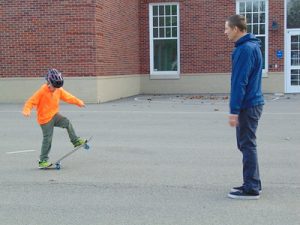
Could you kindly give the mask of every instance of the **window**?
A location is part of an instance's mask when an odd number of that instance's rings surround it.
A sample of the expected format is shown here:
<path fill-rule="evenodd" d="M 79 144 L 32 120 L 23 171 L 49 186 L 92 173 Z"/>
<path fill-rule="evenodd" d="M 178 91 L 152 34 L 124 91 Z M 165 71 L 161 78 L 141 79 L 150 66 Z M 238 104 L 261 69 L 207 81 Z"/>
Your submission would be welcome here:
<path fill-rule="evenodd" d="M 300 28 L 300 4 L 299 0 L 287 0 L 287 28 L 290 29 L 296 28 Z"/>
<path fill-rule="evenodd" d="M 179 7 L 178 3 L 166 3 L 164 4 L 149 4 L 150 44 L 150 72 L 153 77 L 163 75 L 163 78 L 179 78 L 179 12 Z"/>
<path fill-rule="evenodd" d="M 266 69 L 267 61 L 267 37 L 266 39 L 267 33 L 267 14 L 266 9 L 267 11 L 267 5 L 266 7 L 267 1 L 265 0 L 238 0 L 237 3 L 237 13 L 244 16 L 246 18 L 247 24 L 247 32 L 249 33 L 253 33 L 257 38 L 261 40 L 261 49 L 263 57 L 263 69 Z"/>

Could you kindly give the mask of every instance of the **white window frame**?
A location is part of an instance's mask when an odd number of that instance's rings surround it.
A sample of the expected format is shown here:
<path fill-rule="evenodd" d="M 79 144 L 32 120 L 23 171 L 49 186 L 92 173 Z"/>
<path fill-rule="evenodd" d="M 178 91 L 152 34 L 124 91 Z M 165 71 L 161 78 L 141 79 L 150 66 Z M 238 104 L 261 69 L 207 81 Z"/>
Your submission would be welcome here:
<path fill-rule="evenodd" d="M 179 79 L 180 77 L 180 12 L 179 3 L 177 2 L 167 2 L 163 3 L 150 3 L 149 6 L 149 29 L 150 55 L 150 78 L 153 79 Z M 177 7 L 177 59 L 177 71 L 155 71 L 154 68 L 154 48 L 153 44 L 154 40 L 153 33 L 153 6 L 159 6 L 161 5 L 165 5 L 163 6 L 170 5 L 176 5 Z M 169 38 L 170 39 L 175 39 L 173 38 Z M 168 39 L 168 38 L 164 38 L 164 39 Z"/>
<path fill-rule="evenodd" d="M 240 13 L 239 8 L 239 3 L 242 2 L 247 2 L 260 1 L 264 1 L 265 3 L 265 56 L 264 54 L 265 62 L 265 69 L 263 69 L 263 75 L 264 77 L 267 76 L 269 64 L 269 56 L 268 58 L 269 52 L 269 0 L 236 0 L 236 11 L 238 15 Z"/>

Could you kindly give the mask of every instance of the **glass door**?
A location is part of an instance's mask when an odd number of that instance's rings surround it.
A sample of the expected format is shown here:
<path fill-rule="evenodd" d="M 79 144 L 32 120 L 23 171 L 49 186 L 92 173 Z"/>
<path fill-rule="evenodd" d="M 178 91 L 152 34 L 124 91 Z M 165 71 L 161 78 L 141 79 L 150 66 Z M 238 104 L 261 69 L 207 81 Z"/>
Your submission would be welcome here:
<path fill-rule="evenodd" d="M 300 12 L 300 0 L 285 0 L 285 4 L 286 30 L 286 42 L 285 40 L 286 48 L 286 52 L 285 57 L 286 55 L 285 68 L 285 80 L 286 92 L 291 93 L 300 92 Z"/>
<path fill-rule="evenodd" d="M 300 31 L 288 31 L 287 34 L 287 51 L 286 72 L 286 92 L 291 93 L 300 92 Z"/>

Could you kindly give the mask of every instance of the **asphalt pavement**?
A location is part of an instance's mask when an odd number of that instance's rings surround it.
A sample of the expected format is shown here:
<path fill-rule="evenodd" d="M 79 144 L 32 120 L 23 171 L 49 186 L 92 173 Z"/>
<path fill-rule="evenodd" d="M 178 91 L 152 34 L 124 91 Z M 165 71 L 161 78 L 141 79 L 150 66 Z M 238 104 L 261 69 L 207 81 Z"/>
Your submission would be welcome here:
<path fill-rule="evenodd" d="M 84 108 L 62 104 L 60 112 L 71 120 L 78 135 L 86 138 L 93 136 L 89 150 L 81 150 L 62 161 L 61 170 L 39 170 L 37 161 L 39 157 L 42 134 L 33 112 L 32 118 L 24 118 L 21 113 L 22 105 L 16 104 L 0 104 L 0 138 L 2 146 L 0 150 L 0 225 L 48 225 L 52 224 L 71 225 L 261 225 L 298 225 L 300 220 L 300 94 L 290 95 L 266 95 L 266 103 L 257 133 L 258 153 L 263 190 L 260 200 L 233 200 L 226 197 L 231 188 L 242 184 L 242 158 L 236 147 L 235 130 L 228 125 L 228 95 L 141 95 L 102 104 L 91 104 Z M 64 129 L 56 128 L 49 160 L 54 161 L 73 148 Z"/>

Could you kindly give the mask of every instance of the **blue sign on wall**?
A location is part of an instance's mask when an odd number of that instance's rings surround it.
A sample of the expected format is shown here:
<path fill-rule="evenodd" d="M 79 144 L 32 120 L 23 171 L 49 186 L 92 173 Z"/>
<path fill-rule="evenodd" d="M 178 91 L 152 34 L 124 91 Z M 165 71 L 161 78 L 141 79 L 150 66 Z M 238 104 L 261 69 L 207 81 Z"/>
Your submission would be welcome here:
<path fill-rule="evenodd" d="M 283 51 L 281 50 L 277 50 L 276 53 L 277 58 L 282 59 L 283 57 Z"/>

